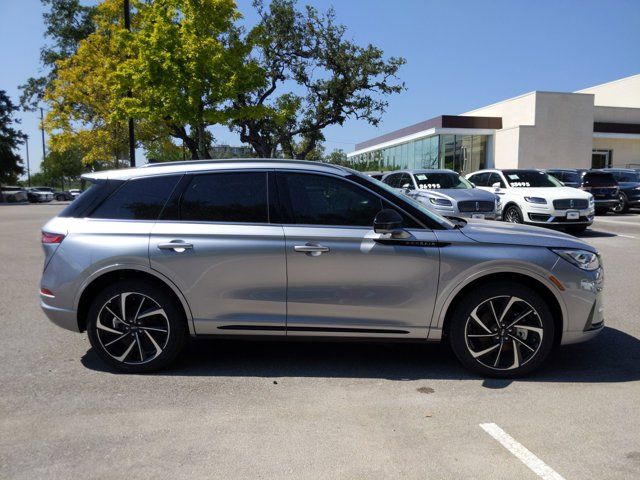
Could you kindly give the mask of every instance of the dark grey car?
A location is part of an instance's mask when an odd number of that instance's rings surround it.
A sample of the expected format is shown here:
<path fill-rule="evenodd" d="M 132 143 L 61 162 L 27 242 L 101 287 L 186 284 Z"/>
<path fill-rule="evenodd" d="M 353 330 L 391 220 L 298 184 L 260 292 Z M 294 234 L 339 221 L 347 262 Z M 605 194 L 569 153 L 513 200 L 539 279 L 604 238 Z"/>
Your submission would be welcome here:
<path fill-rule="evenodd" d="M 500 218 L 501 212 L 500 197 L 484 190 L 474 188 L 474 185 L 454 171 L 445 169 L 438 169 L 428 170 L 402 170 L 386 173 L 382 179 L 383 182 L 422 203 L 430 209 L 441 215 L 446 216 L 496 220 Z"/>
<path fill-rule="evenodd" d="M 604 326 L 601 294 L 604 274 L 595 248 L 569 235 L 528 226 L 471 220 L 449 221 L 382 183 L 347 168 L 312 162 L 252 159 L 239 161 L 176 162 L 134 169 L 91 173 L 83 177 L 93 185 L 43 228 L 42 239 L 45 257 L 40 294 L 42 309 L 55 324 L 77 332 L 87 330 L 92 347 L 105 362 L 120 371 L 143 372 L 165 367 L 178 355 L 188 336 L 264 336 L 429 341 L 448 340 L 463 364 L 485 375 L 511 377 L 529 372 L 541 364 L 555 345 L 579 342 L 595 336 Z"/>

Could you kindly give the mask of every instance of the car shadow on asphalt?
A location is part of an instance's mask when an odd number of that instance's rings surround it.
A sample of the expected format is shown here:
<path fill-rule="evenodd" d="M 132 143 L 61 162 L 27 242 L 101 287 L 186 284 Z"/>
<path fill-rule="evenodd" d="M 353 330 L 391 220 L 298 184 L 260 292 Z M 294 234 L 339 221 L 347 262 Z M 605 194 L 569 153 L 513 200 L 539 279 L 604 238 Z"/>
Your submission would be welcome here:
<path fill-rule="evenodd" d="M 573 235 L 579 238 L 589 238 L 610 237 L 616 237 L 617 235 L 618 234 L 601 231 L 588 229 L 586 231 Z"/>
<path fill-rule="evenodd" d="M 365 378 L 375 378 L 400 381 L 438 379 L 475 380 L 480 378 L 462 367 L 447 345 L 399 342 L 393 343 L 364 342 L 290 341 L 217 340 L 193 340 L 187 349 L 171 367 L 154 375 L 165 376 L 263 377 L 276 379 L 290 377 Z M 640 380 L 640 340 L 617 329 L 606 327 L 602 333 L 592 341 L 581 344 L 564 346 L 554 351 L 542 368 L 525 378 L 514 380 L 484 379 L 483 386 L 492 389 L 508 387 L 512 382 L 558 382 L 611 383 Z M 90 349 L 82 358 L 82 365 L 93 370 L 115 373 Z"/>

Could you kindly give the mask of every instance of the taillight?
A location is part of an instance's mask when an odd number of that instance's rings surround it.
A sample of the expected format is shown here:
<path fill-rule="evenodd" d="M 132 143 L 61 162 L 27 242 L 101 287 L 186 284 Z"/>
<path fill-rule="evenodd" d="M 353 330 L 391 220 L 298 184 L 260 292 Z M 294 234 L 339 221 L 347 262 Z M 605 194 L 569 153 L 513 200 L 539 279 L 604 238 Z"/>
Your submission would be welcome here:
<path fill-rule="evenodd" d="M 41 237 L 42 244 L 60 244 L 65 237 L 65 235 L 53 233 L 45 232 L 43 230 L 42 235 L 42 239 Z"/>

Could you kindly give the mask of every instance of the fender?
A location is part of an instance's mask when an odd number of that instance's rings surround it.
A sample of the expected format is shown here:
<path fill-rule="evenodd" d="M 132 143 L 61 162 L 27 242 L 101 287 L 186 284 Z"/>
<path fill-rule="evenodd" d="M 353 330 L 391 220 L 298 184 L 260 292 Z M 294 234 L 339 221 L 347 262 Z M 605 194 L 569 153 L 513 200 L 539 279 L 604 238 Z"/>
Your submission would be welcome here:
<path fill-rule="evenodd" d="M 176 295 L 180 301 L 187 316 L 189 331 L 192 336 L 195 335 L 195 331 L 192 311 L 186 299 L 182 293 L 177 287 L 169 278 L 157 271 L 152 269 L 148 266 L 134 263 L 119 263 L 103 267 L 93 273 L 82 283 L 74 300 L 74 308 L 77 313 L 80 300 L 86 288 L 97 279 L 105 274 L 120 270 L 136 270 L 153 276 L 170 288 Z"/>
<path fill-rule="evenodd" d="M 517 267 L 511 266 L 508 269 L 502 266 L 491 266 L 475 272 L 458 283 L 447 294 L 443 291 L 438 293 L 438 299 L 446 294 L 445 300 L 441 303 L 437 302 L 434 310 L 434 314 L 429 331 L 428 336 L 428 341 L 436 341 L 440 339 L 442 335 L 442 328 L 446 314 L 457 294 L 464 288 L 471 283 L 487 275 L 504 273 L 509 274 L 517 273 L 537 281 L 547 287 L 550 292 L 552 292 L 561 309 L 563 320 L 567 317 L 566 305 L 557 291 L 557 287 L 546 277 L 533 270 L 518 266 Z M 567 331 L 567 322 L 563 321 L 562 332 Z"/>

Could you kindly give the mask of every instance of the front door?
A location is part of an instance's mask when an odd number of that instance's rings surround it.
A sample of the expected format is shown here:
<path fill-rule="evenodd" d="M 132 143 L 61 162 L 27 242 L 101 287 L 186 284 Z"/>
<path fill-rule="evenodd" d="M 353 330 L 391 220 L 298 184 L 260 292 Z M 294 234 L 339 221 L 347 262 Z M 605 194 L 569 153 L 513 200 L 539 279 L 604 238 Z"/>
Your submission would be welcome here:
<path fill-rule="evenodd" d="M 182 195 L 174 195 L 175 205 L 168 206 L 170 213 L 153 226 L 149 246 L 151 267 L 161 272 L 175 283 L 186 297 L 194 318 L 194 327 L 197 334 L 285 334 L 286 316 L 286 266 L 283 227 L 269 223 L 268 190 L 268 171 L 239 171 L 188 175 Z"/>
<path fill-rule="evenodd" d="M 402 241 L 395 241 L 374 232 L 372 228 L 374 216 L 383 208 L 391 206 L 374 193 L 346 179 L 336 176 L 312 173 L 280 172 L 278 176 L 278 186 L 284 218 L 287 264 L 287 336 L 298 335 L 416 337 L 425 338 L 431 319 L 438 284 L 439 266 L 439 253 L 434 232 L 423 228 L 410 228 L 411 237 Z"/>
<path fill-rule="evenodd" d="M 611 156 L 612 150 L 592 150 L 592 168 L 596 169 L 611 168 Z"/>

